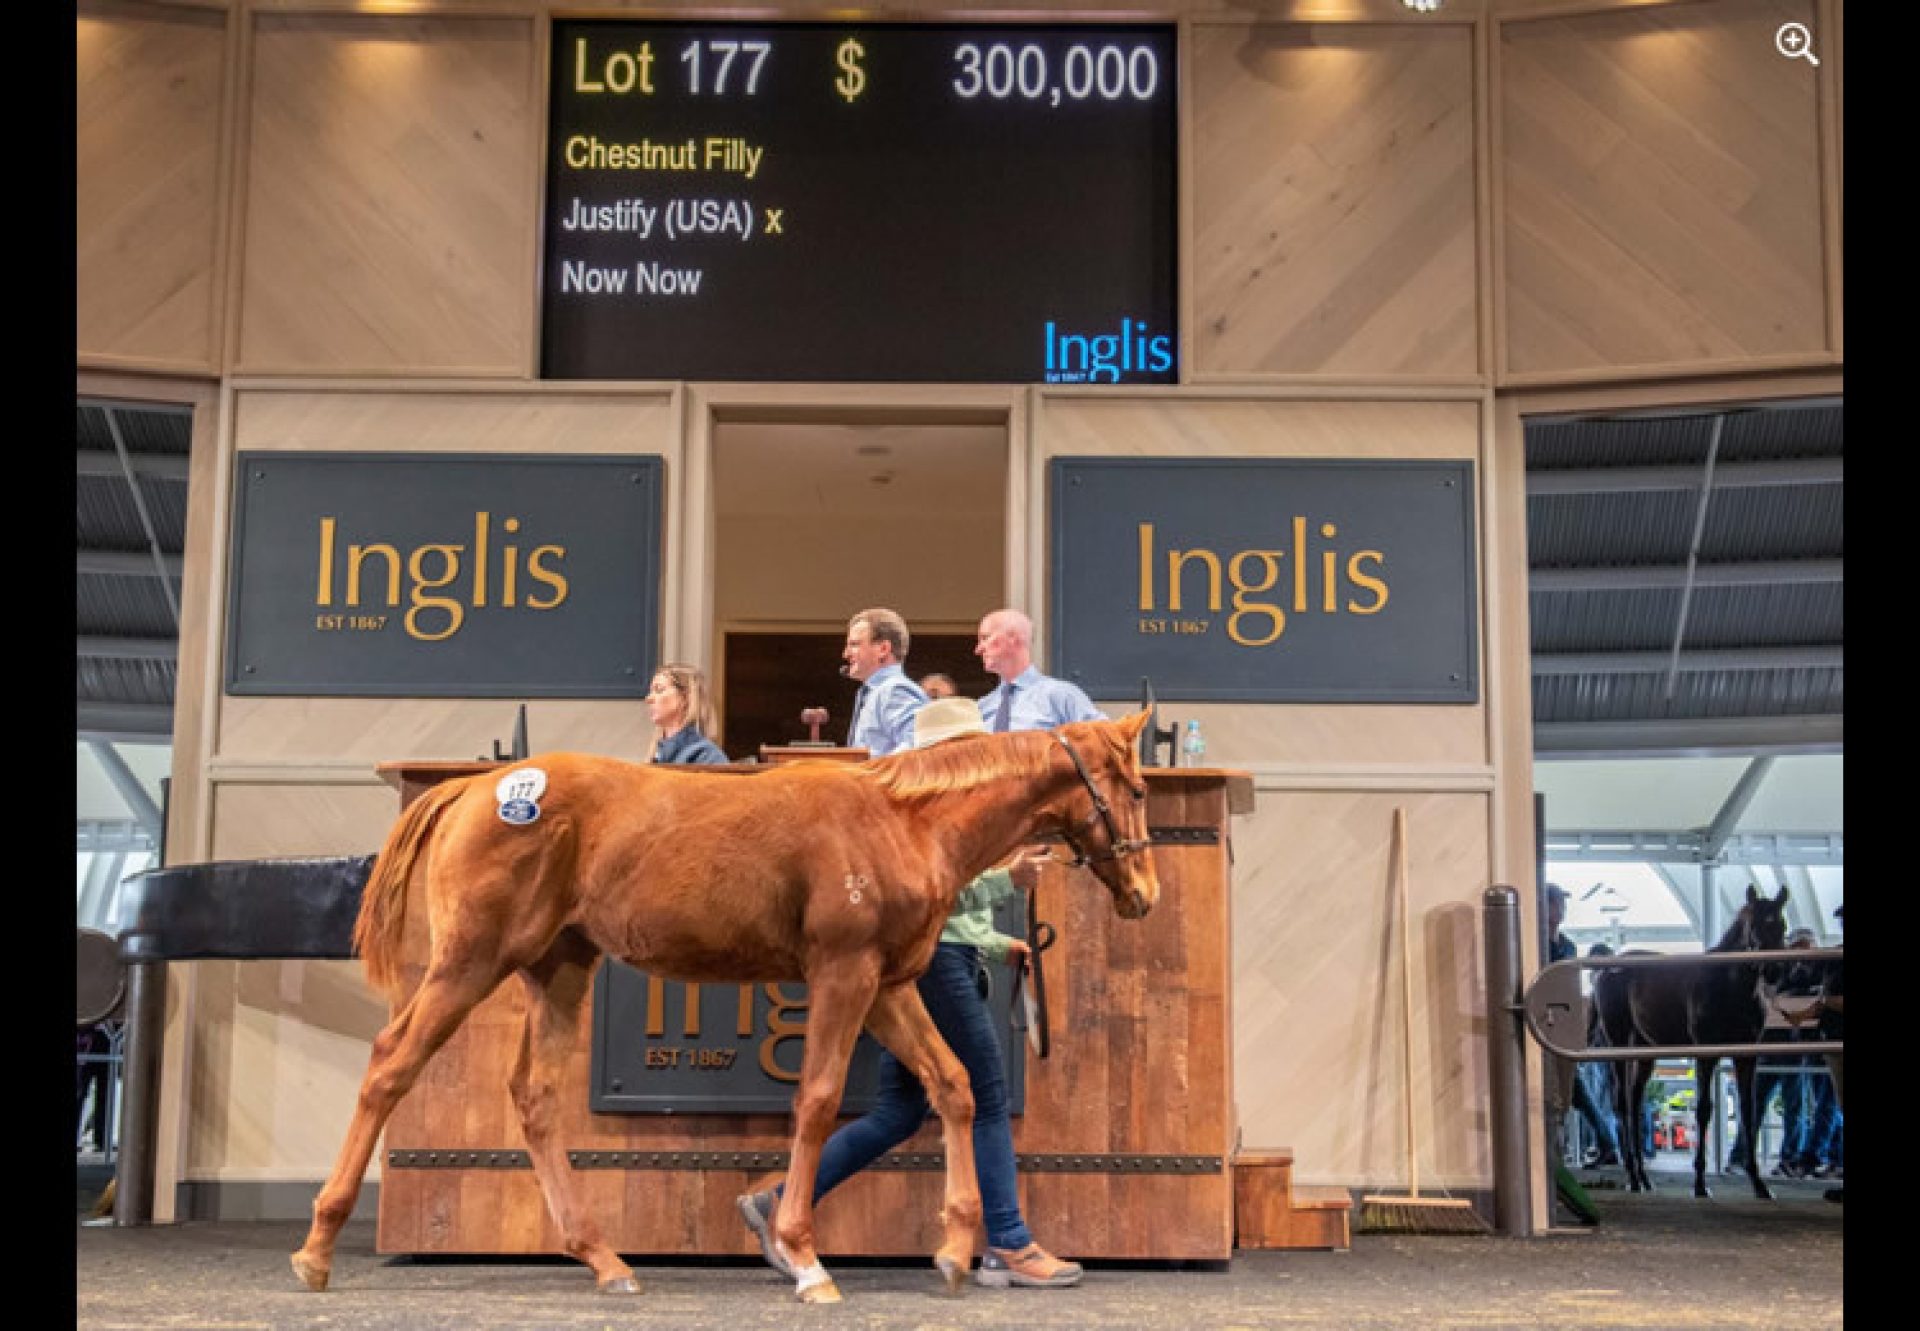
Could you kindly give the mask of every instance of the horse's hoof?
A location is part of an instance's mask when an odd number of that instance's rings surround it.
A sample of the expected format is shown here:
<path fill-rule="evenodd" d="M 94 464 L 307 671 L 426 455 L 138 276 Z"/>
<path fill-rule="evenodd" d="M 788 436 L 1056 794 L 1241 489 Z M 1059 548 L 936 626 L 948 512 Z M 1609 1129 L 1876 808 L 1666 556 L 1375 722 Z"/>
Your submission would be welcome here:
<path fill-rule="evenodd" d="M 639 1281 L 629 1272 L 625 1275 L 598 1282 L 597 1286 L 599 1293 L 621 1295 L 637 1295 L 643 1292 Z"/>
<path fill-rule="evenodd" d="M 834 1281 L 829 1279 L 806 1287 L 797 1291 L 797 1297 L 801 1302 L 809 1304 L 837 1304 L 844 1300 Z"/>
<path fill-rule="evenodd" d="M 293 1270 L 302 1283 L 312 1292 L 324 1292 L 328 1286 L 330 1275 L 330 1268 L 311 1261 L 301 1252 L 292 1253 L 290 1260 Z"/>
<path fill-rule="evenodd" d="M 941 1275 L 949 1292 L 956 1294 L 962 1292 L 968 1271 L 968 1265 L 946 1254 L 940 1254 L 935 1257 L 935 1264 Z"/>
<path fill-rule="evenodd" d="M 1763 1183 L 1755 1186 L 1755 1196 L 1757 1200 L 1771 1201 L 1775 1200 L 1775 1195 L 1768 1186 Z"/>

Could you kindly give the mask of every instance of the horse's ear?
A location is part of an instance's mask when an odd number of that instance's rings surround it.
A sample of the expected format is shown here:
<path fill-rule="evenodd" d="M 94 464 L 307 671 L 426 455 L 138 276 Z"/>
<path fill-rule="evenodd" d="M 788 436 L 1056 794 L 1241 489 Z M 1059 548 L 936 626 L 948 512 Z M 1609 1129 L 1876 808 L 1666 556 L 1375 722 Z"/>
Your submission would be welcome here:
<path fill-rule="evenodd" d="M 1780 888 L 1778 893 L 1774 899 L 1774 903 L 1780 906 L 1784 906 L 1789 897 L 1789 889 L 1784 883 Z"/>
<path fill-rule="evenodd" d="M 1143 710 L 1123 719 L 1120 723 L 1121 729 L 1129 741 L 1136 739 L 1150 719 L 1150 715 L 1148 711 Z"/>
<path fill-rule="evenodd" d="M 1750 882 L 1747 889 L 1747 899 L 1749 903 L 1757 903 L 1761 898 L 1756 884 Z"/>

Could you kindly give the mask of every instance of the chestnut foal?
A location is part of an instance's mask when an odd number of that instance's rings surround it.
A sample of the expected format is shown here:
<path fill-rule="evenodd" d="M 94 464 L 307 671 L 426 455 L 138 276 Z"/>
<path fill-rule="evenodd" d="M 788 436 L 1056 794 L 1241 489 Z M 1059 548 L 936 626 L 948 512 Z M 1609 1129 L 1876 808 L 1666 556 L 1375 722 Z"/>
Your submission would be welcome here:
<path fill-rule="evenodd" d="M 312 1228 L 291 1264 L 309 1289 L 326 1289 L 335 1245 L 384 1124 L 430 1058 L 499 984 L 516 973 L 528 996 L 528 1018 L 510 1086 L 538 1181 L 568 1253 L 592 1267 L 601 1290 L 637 1293 L 640 1285 L 578 1202 L 555 1124 L 559 1085 L 601 954 L 612 955 L 654 976 L 688 982 L 805 981 L 810 1000 L 787 1185 L 773 1227 L 796 1272 L 796 1295 L 811 1303 L 841 1298 L 814 1251 L 811 1197 L 820 1151 L 836 1117 L 850 1057 L 862 1025 L 921 1079 L 942 1120 L 946 1162 L 943 1239 L 934 1261 L 952 1289 L 965 1280 L 981 1213 L 971 1141 L 972 1097 L 964 1069 L 938 1035 L 915 988 L 960 888 L 1042 832 L 1057 831 L 1105 885 L 1120 917 L 1141 918 L 1159 899 L 1135 746 L 1147 713 L 1120 720 L 1069 723 L 1055 731 L 968 736 L 858 765 L 802 761 L 743 775 L 561 752 L 439 785 L 410 805 L 389 833 L 364 894 L 353 940 L 371 981 L 393 999 L 393 1018 L 376 1038 L 344 1145 L 314 1205 Z M 402 943 L 411 896 L 424 906 L 428 947 L 423 977 L 407 994 Z"/>

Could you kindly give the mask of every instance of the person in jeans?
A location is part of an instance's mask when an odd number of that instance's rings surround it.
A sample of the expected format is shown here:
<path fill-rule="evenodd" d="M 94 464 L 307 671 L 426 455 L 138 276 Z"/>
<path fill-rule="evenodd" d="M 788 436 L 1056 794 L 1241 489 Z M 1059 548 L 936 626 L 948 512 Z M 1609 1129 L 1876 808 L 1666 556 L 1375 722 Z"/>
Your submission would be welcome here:
<path fill-rule="evenodd" d="M 991 919 L 994 905 L 1017 892 L 1031 892 L 1047 854 L 1029 846 L 1000 868 L 988 870 L 961 891 L 917 988 L 936 1028 L 967 1071 L 975 1103 L 972 1137 L 988 1247 L 974 1278 L 990 1287 L 1064 1288 L 1080 1283 L 1082 1266 L 1055 1258 L 1036 1241 L 1021 1215 L 1003 1055 L 987 1000 L 986 958 L 1024 964 L 1028 945 L 995 931 Z M 813 1193 L 815 1205 L 841 1183 L 912 1136 L 927 1118 L 930 1105 L 920 1081 L 890 1053 L 881 1051 L 876 1103 L 864 1116 L 839 1128 L 823 1147 Z M 927 702 L 914 716 L 914 748 L 959 735 L 986 732 L 978 704 L 956 696 Z M 773 1234 L 772 1221 L 784 1185 L 738 1197 L 737 1206 L 769 1265 L 791 1279 L 795 1273 Z"/>

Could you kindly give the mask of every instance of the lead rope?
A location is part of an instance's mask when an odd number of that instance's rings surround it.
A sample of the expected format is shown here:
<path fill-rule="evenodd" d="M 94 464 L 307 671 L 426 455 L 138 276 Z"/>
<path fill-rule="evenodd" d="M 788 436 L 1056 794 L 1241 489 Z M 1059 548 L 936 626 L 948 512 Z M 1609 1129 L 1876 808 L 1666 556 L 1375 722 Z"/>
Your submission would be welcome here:
<path fill-rule="evenodd" d="M 1027 941 L 1030 951 L 1027 965 L 1016 970 L 1013 986 L 1014 1019 L 1017 1027 L 1026 1030 L 1029 1044 L 1039 1059 L 1047 1059 L 1050 1053 L 1050 1030 L 1042 956 L 1057 940 L 1057 932 L 1050 923 L 1039 920 L 1037 916 L 1037 883 L 1036 890 L 1027 892 Z M 1029 968 L 1032 973 L 1031 982 L 1026 979 Z"/>

